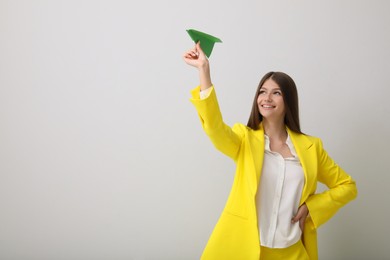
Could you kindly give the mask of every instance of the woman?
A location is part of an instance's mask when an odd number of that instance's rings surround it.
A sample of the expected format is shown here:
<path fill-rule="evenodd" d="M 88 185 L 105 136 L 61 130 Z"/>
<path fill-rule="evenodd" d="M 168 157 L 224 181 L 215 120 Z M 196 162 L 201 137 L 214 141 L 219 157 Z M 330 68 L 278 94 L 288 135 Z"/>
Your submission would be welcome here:
<path fill-rule="evenodd" d="M 183 55 L 184 61 L 199 70 L 200 86 L 192 90 L 191 101 L 197 109 L 203 128 L 217 149 L 234 160 L 237 168 L 233 185 L 227 203 L 202 255 L 202 259 L 235 259 L 239 260 L 292 259 L 318 259 L 316 229 L 336 213 L 338 209 L 356 197 L 357 191 L 354 180 L 341 169 L 327 154 L 320 139 L 303 134 L 300 129 L 298 110 L 298 97 L 294 81 L 286 74 L 279 72 L 271 72 L 266 74 L 261 81 L 256 92 L 250 117 L 247 125 L 235 124 L 232 128 L 226 125 L 223 121 L 210 75 L 209 63 L 199 44 Z M 324 183 L 329 189 L 323 193 L 315 194 L 317 181 Z"/>

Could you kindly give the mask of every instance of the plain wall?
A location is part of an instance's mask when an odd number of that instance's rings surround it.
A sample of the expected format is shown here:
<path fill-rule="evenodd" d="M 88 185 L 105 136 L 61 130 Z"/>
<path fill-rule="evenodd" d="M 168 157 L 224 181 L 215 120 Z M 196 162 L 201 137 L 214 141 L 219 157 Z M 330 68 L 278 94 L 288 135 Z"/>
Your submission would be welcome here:
<path fill-rule="evenodd" d="M 301 123 L 304 133 L 321 137 L 328 152 L 357 182 L 359 197 L 318 230 L 320 259 L 384 259 L 388 257 L 389 175 L 388 159 L 389 155 L 390 20 L 388 13 L 390 2 L 354 0 L 308 1 L 181 1 L 13 1 L 0 0 L 0 259 L 171 259 L 198 259 L 223 208 L 231 186 L 235 169 L 232 161 L 215 150 L 203 132 L 195 110 L 189 101 L 189 91 L 198 84 L 198 73 L 182 61 L 182 54 L 194 45 L 185 30 L 191 28 L 207 32 L 221 38 L 224 42 L 216 45 L 210 60 L 212 75 L 225 121 L 231 125 L 236 122 L 247 123 L 254 93 L 260 79 L 268 70 L 284 71 L 293 77 L 299 89 Z"/>

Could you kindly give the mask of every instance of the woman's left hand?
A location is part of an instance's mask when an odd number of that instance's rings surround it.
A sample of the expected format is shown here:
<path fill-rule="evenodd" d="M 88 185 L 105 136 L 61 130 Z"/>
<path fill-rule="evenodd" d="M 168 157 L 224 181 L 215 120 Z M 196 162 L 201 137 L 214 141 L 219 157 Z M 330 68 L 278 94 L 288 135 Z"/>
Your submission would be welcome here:
<path fill-rule="evenodd" d="M 302 232 L 303 232 L 305 221 L 307 217 L 309 212 L 307 207 L 305 203 L 300 206 L 296 215 L 292 218 L 291 222 L 294 223 L 298 222 L 299 220 L 299 225 Z"/>

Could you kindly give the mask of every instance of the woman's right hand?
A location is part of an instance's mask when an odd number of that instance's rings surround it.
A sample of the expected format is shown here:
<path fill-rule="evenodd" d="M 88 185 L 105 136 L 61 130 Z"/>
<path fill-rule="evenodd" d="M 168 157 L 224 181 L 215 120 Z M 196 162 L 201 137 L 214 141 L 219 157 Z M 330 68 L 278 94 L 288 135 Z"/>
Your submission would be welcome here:
<path fill-rule="evenodd" d="M 190 65 L 199 69 L 204 69 L 204 68 L 208 69 L 209 65 L 208 59 L 207 58 L 200 46 L 200 42 L 198 42 L 193 48 L 184 53 L 183 58 L 185 62 L 189 65 Z"/>

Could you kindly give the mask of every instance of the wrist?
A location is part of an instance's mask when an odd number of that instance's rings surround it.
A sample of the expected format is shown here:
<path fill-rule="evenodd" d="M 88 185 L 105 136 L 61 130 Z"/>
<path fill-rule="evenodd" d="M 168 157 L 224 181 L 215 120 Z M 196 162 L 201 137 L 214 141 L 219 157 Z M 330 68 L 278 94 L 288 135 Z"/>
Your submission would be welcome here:
<path fill-rule="evenodd" d="M 201 64 L 198 68 L 200 71 L 207 72 L 210 70 L 209 63 L 208 62 L 206 63 Z"/>

